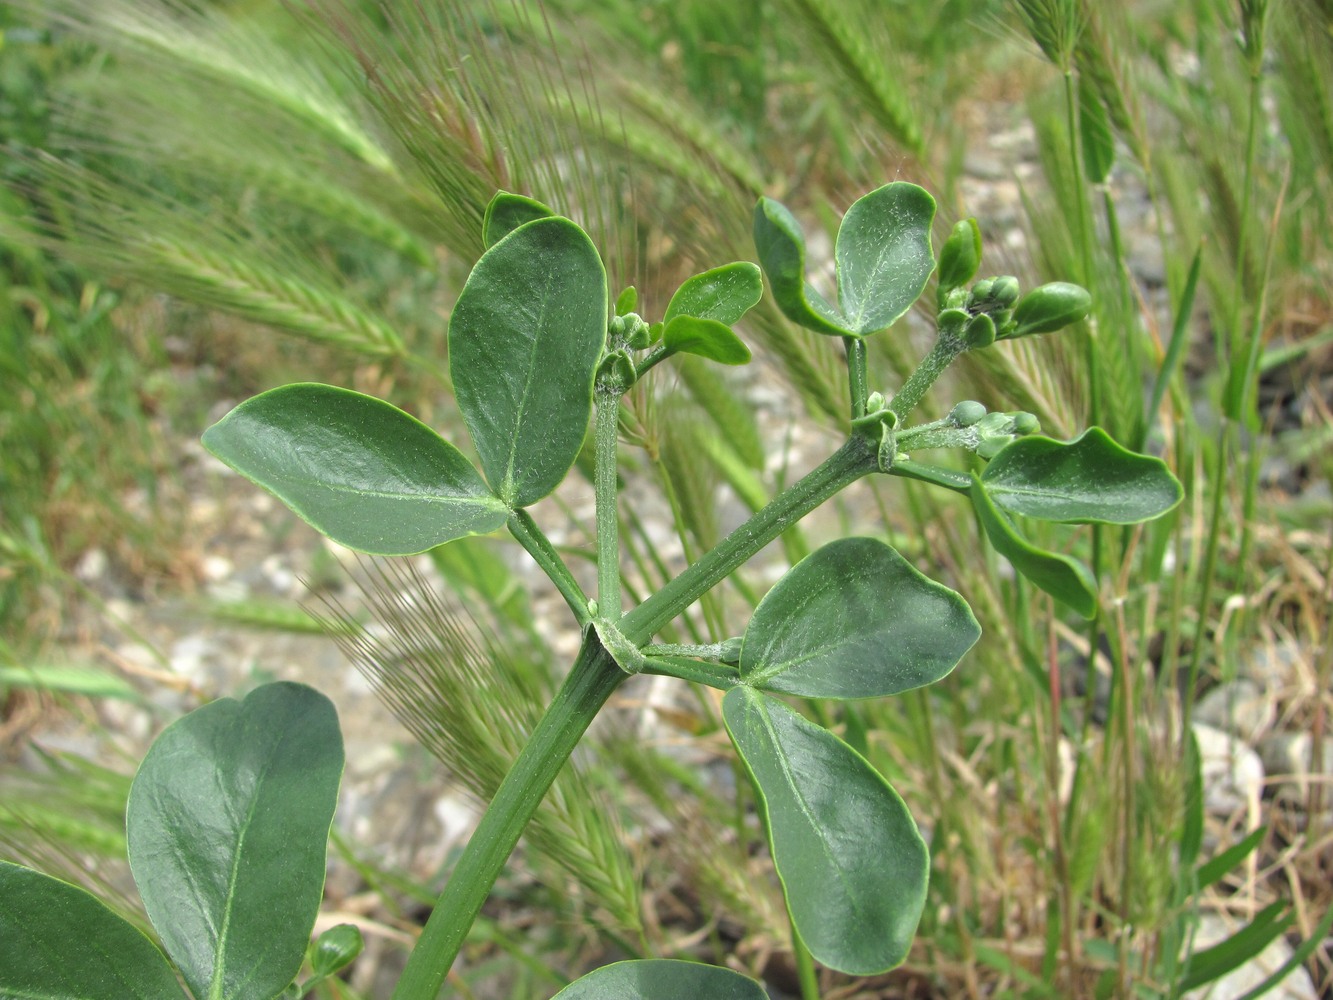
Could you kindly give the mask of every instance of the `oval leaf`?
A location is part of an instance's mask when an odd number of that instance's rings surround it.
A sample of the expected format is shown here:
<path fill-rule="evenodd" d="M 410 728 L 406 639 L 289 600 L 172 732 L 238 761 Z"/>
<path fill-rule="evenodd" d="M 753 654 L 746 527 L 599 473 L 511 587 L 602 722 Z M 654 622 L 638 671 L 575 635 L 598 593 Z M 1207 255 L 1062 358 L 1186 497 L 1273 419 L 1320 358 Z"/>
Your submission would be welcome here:
<path fill-rule="evenodd" d="M 310 687 L 284 682 L 259 687 L 242 702 L 226 698 L 201 707 L 165 729 L 149 750 L 132 785 L 127 810 L 128 851 L 133 874 L 154 927 L 196 998 L 274 997 L 299 973 L 322 897 L 327 842 L 343 765 L 343 748 L 334 706 Z"/>
<path fill-rule="evenodd" d="M 606 340 L 608 300 L 605 273 L 600 258 L 586 234 L 570 220 L 557 217 L 526 223 L 487 250 L 474 268 L 456 304 L 449 326 L 450 365 L 457 401 L 473 437 L 487 479 L 498 496 L 513 508 L 530 505 L 553 491 L 577 459 L 592 412 L 594 375 Z"/>
<path fill-rule="evenodd" d="M 731 970 L 691 962 L 659 959 L 620 962 L 600 968 L 582 977 L 559 992 L 553 1000 L 766 1000 L 767 994 L 758 983 Z"/>
<path fill-rule="evenodd" d="M 1174 508 L 1183 498 L 1183 488 L 1160 459 L 1128 451 L 1099 428 L 1091 428 L 1072 442 L 1064 443 L 1040 436 L 1024 437 L 1005 447 L 987 466 L 980 478 L 994 503 L 1005 510 L 1044 520 L 1071 523 L 1135 524 L 1155 518 Z"/>
<path fill-rule="evenodd" d="M 314 383 L 297 383 L 273 389 L 241 404 L 203 434 L 203 445 L 222 461 L 273 494 L 320 532 L 348 547 L 379 555 L 412 554 L 465 535 L 491 532 L 505 523 L 510 511 L 496 499 L 464 456 L 421 422 L 383 400 L 340 388 Z"/>
<path fill-rule="evenodd" d="M 844 217 L 838 231 L 835 252 L 840 310 L 853 332 L 862 336 L 887 328 L 899 319 L 920 296 L 936 264 L 931 244 L 931 228 L 936 208 L 935 200 L 921 187 L 903 181 L 885 185 L 855 201 Z"/>
<path fill-rule="evenodd" d="M 550 217 L 555 214 L 548 206 L 528 197 L 501 191 L 494 196 L 486 208 L 483 221 L 483 243 L 487 250 L 519 226 L 538 219 Z"/>
<path fill-rule="evenodd" d="M 970 496 L 974 508 L 992 546 L 1011 563 L 1016 570 L 1038 587 L 1087 618 L 1092 618 L 1096 610 L 1096 584 L 1089 571 L 1083 564 L 1069 557 L 1039 549 L 1022 538 L 1008 519 L 995 505 L 980 480 L 973 476 Z"/>
<path fill-rule="evenodd" d="M 762 298 L 762 280 L 760 268 L 749 262 L 734 262 L 691 277 L 678 288 L 670 301 L 663 319 L 667 324 L 678 315 L 713 320 L 726 325 L 734 324 Z"/>
<path fill-rule="evenodd" d="M 751 359 L 751 351 L 727 325 L 712 319 L 702 319 L 687 315 L 678 315 L 666 323 L 661 340 L 670 353 L 689 353 L 726 365 L 744 365 Z"/>
<path fill-rule="evenodd" d="M 742 680 L 753 687 L 808 697 L 846 699 L 887 696 L 929 684 L 946 675 L 980 636 L 980 628 L 965 601 L 954 591 L 925 577 L 889 546 L 872 538 L 849 538 L 830 543 L 795 565 L 762 599 L 748 625 L 741 650 L 740 669 Z"/>
<path fill-rule="evenodd" d="M 83 889 L 25 867 L 0 861 L 0 996 L 40 1000 L 184 1000 L 185 996 L 164 956 L 144 934 Z"/>
<path fill-rule="evenodd" d="M 771 198 L 761 198 L 756 206 L 753 229 L 754 242 L 763 270 L 768 276 L 776 303 L 787 318 L 801 326 L 819 333 L 841 336 L 853 333 L 847 322 L 805 279 L 805 243 L 799 223 L 786 207 Z"/>
<path fill-rule="evenodd" d="M 795 928 L 815 959 L 831 968 L 855 975 L 877 974 L 902 962 L 907 954 L 925 902 L 929 864 L 928 849 L 902 799 L 867 762 L 833 734 L 809 722 L 779 700 L 748 687 L 736 687 L 722 699 L 726 727 L 756 785 L 768 824 L 772 853 Z"/>

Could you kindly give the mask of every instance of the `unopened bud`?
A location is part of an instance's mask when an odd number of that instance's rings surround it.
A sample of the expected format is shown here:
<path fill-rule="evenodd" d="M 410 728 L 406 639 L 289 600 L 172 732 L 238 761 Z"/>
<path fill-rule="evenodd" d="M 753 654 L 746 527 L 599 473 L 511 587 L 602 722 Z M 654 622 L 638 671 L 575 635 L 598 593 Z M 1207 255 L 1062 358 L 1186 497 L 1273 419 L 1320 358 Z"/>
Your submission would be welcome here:
<path fill-rule="evenodd" d="M 1020 296 L 1020 287 L 1017 277 L 1007 275 L 994 278 L 990 294 L 990 300 L 1002 307 L 1007 308 L 1013 306 Z"/>
<path fill-rule="evenodd" d="M 1019 411 L 1012 414 L 1012 425 L 1014 433 L 1018 435 L 1028 435 L 1040 431 L 1040 423 L 1037 417 L 1031 413 Z"/>
<path fill-rule="evenodd" d="M 957 427 L 968 427 L 974 425 L 987 415 L 987 409 L 983 404 L 970 400 L 957 402 L 948 415 L 948 419 Z"/>
<path fill-rule="evenodd" d="M 311 959 L 312 969 L 316 975 L 326 977 L 332 975 L 353 961 L 363 951 L 364 943 L 360 930 L 352 924 L 339 924 L 322 933 L 317 940 Z"/>
<path fill-rule="evenodd" d="M 884 408 L 885 404 L 885 400 L 883 394 L 877 391 L 873 391 L 868 396 L 866 402 L 866 409 L 867 413 L 874 413 Z"/>
<path fill-rule="evenodd" d="M 1018 302 L 1013 313 L 1014 329 L 1006 336 L 1013 338 L 1056 331 L 1081 320 L 1087 316 L 1091 307 L 1091 298 L 1088 292 L 1080 286 L 1067 282 L 1052 282 L 1035 289 Z"/>
<path fill-rule="evenodd" d="M 964 285 L 973 278 L 980 264 L 982 248 L 980 231 L 975 219 L 971 218 L 958 222 L 942 246 L 939 257 L 938 278 L 941 294 L 947 293 Z"/>
<path fill-rule="evenodd" d="M 970 304 L 976 305 L 989 301 L 994 283 L 994 279 L 984 279 L 977 282 L 972 286 L 970 300 Z"/>

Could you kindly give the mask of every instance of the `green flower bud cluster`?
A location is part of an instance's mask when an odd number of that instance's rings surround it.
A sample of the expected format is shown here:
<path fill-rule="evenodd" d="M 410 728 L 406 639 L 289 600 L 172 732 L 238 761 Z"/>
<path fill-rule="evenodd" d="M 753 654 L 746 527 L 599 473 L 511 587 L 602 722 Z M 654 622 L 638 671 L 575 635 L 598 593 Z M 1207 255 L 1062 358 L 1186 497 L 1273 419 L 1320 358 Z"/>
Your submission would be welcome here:
<path fill-rule="evenodd" d="M 633 350 L 643 350 L 650 346 L 652 339 L 650 325 L 636 313 L 631 312 L 624 315 L 615 316 L 610 322 L 608 328 L 609 338 L 613 345 L 619 343 Z"/>
<path fill-rule="evenodd" d="M 1019 437 L 1039 431 L 1039 421 L 1033 414 L 1021 411 L 985 413 L 971 425 L 976 434 L 975 454 L 989 460 L 1010 443 Z M 969 401 L 968 405 L 975 408 L 981 405 Z M 975 409 L 968 409 L 967 416 L 974 415 Z"/>
<path fill-rule="evenodd" d="M 945 295 L 939 322 L 942 331 L 948 321 L 956 328 L 970 349 L 985 347 L 997 340 L 1004 340 L 1059 330 L 1086 317 L 1091 307 L 1091 296 L 1080 286 L 1066 282 L 1047 283 L 1023 296 L 1018 279 L 1010 274 L 978 280 L 968 292 L 956 287 Z M 952 313 L 965 313 L 968 319 L 945 316 Z"/>

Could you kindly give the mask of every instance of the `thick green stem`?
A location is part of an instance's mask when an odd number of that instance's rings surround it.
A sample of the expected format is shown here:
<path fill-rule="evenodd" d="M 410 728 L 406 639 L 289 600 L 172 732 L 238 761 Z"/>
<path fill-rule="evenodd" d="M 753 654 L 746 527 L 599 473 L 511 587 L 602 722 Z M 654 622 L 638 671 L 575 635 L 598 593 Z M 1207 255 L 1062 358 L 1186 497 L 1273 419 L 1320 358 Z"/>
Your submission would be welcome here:
<path fill-rule="evenodd" d="M 581 628 L 585 627 L 590 620 L 586 597 L 563 560 L 549 540 L 525 509 L 513 512 L 507 524 L 508 530 L 529 553 L 550 579 L 567 603 Z"/>
<path fill-rule="evenodd" d="M 624 617 L 620 624 L 621 632 L 633 643 L 641 645 L 703 595 L 803 516 L 856 480 L 877 470 L 877 451 L 875 443 L 860 435 L 855 435 L 827 460 L 780 495 L 725 538 L 713 549 Z"/>
<path fill-rule="evenodd" d="M 594 475 L 598 584 L 598 616 L 613 623 L 620 619 L 621 609 L 617 491 L 618 459 L 617 451 L 619 408 L 622 393 L 618 382 L 604 386 L 599 383 L 595 398 L 595 456 Z"/>
<path fill-rule="evenodd" d="M 868 395 L 867 358 L 865 341 L 861 338 L 848 336 L 843 338 L 846 351 L 849 377 L 849 386 L 852 420 L 866 416 L 866 403 Z"/>
<path fill-rule="evenodd" d="M 411 955 L 392 996 L 394 1000 L 434 1000 L 475 919 L 523 831 L 547 791 L 595 716 L 626 676 L 589 631 L 577 659 L 565 681 L 501 785 L 453 871 Z"/>
<path fill-rule="evenodd" d="M 897 415 L 900 427 L 910 412 L 949 365 L 967 349 L 964 341 L 957 336 L 941 332 L 931 350 L 900 388 L 889 403 L 889 409 Z"/>

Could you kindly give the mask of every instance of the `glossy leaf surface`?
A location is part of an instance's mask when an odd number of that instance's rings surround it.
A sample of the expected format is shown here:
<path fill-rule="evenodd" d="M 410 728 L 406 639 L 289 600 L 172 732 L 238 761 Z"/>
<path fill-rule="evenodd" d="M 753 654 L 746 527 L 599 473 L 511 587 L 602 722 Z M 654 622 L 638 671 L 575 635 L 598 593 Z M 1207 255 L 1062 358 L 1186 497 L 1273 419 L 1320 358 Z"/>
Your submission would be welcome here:
<path fill-rule="evenodd" d="M 27 1000 L 184 1000 L 185 996 L 164 956 L 147 937 L 85 890 L 28 868 L 0 861 L 0 997 Z"/>
<path fill-rule="evenodd" d="M 691 277 L 680 286 L 672 297 L 663 318 L 668 325 L 677 315 L 713 320 L 730 326 L 740 320 L 762 297 L 762 278 L 760 268 L 750 262 L 734 262 Z"/>
<path fill-rule="evenodd" d="M 496 494 L 511 506 L 526 506 L 551 493 L 568 472 L 580 450 L 592 412 L 594 375 L 606 338 L 608 302 L 605 273 L 600 258 L 586 234 L 570 220 L 557 217 L 529 222 L 510 233 L 487 251 L 474 267 L 456 304 L 449 326 L 450 365 L 457 401 L 474 440 L 486 477 Z"/>
<path fill-rule="evenodd" d="M 807 283 L 805 273 L 806 246 L 799 223 L 786 207 L 773 199 L 761 198 L 756 206 L 753 230 L 754 241 L 763 271 L 767 274 L 775 300 L 784 315 L 799 325 L 820 333 L 840 336 L 851 333 L 846 320 L 820 293 Z"/>
<path fill-rule="evenodd" d="M 297 383 L 273 389 L 241 404 L 203 434 L 203 445 L 222 461 L 274 495 L 324 535 L 353 549 L 382 555 L 416 553 L 458 537 L 495 530 L 507 520 L 508 510 L 494 497 L 465 457 L 421 422 L 384 401 L 348 390 L 314 383 Z"/>
<path fill-rule="evenodd" d="M 294 979 L 300 969 L 322 897 L 327 842 L 343 764 L 343 750 L 335 710 L 327 698 L 307 686 L 282 682 L 259 687 L 242 702 L 227 698 L 205 705 L 169 726 L 151 746 L 132 785 L 126 814 L 130 864 L 151 921 L 195 996 L 201 998 L 274 997 Z"/>
<path fill-rule="evenodd" d="M 901 798 L 867 762 L 833 734 L 805 719 L 778 699 L 743 685 L 728 692 L 722 701 L 725 725 L 758 789 L 767 818 L 773 856 L 796 930 L 815 958 L 826 966 L 855 975 L 875 974 L 899 964 L 908 952 L 925 900 L 929 862 L 927 848 Z"/>
<path fill-rule="evenodd" d="M 859 198 L 844 215 L 837 237 L 835 250 L 840 310 L 853 334 L 866 335 L 888 328 L 908 310 L 922 292 L 936 264 L 931 245 L 931 228 L 936 207 L 934 199 L 920 186 L 895 181 Z"/>
<path fill-rule="evenodd" d="M 483 244 L 487 250 L 519 226 L 538 219 L 550 217 L 555 214 L 548 206 L 528 197 L 507 192 L 498 192 L 487 205 L 483 221 Z"/>
<path fill-rule="evenodd" d="M 1175 507 L 1183 497 L 1182 487 L 1160 459 L 1134 453 L 1117 444 L 1100 428 L 1091 428 L 1072 442 L 1064 443 L 1040 436 L 1023 437 L 1003 449 L 988 465 L 980 479 L 995 504 L 1005 510 L 1040 519 L 1056 522 L 1134 524 L 1155 518 Z"/>
<path fill-rule="evenodd" d="M 688 353 L 727 365 L 743 365 L 751 360 L 751 351 L 728 326 L 716 320 L 698 318 L 688 315 L 678 315 L 666 323 L 662 335 L 662 342 L 671 353 Z"/>
<path fill-rule="evenodd" d="M 997 508 L 979 479 L 973 476 L 970 494 L 974 508 L 992 546 L 1009 560 L 1016 570 L 1038 587 L 1087 618 L 1093 617 L 1096 609 L 1096 584 L 1086 566 L 1072 558 L 1040 549 L 1023 539 L 1004 513 Z"/>
<path fill-rule="evenodd" d="M 559 992 L 553 1000 L 766 1000 L 767 994 L 758 983 L 728 969 L 691 962 L 659 959 L 620 962 L 600 968 L 582 977 Z"/>
<path fill-rule="evenodd" d="M 980 636 L 980 629 L 965 601 L 954 591 L 925 577 L 889 546 L 872 538 L 847 538 L 826 545 L 794 566 L 760 602 L 747 628 L 739 662 L 743 682 L 754 687 L 807 697 L 848 699 L 887 696 L 931 683 L 946 675 Z"/>

